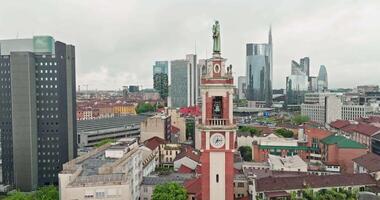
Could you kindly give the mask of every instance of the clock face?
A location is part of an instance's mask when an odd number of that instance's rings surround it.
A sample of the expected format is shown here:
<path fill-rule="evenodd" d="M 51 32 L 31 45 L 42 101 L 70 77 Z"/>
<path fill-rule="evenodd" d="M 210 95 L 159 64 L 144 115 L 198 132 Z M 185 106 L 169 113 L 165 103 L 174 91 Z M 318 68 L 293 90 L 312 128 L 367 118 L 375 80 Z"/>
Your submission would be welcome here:
<path fill-rule="evenodd" d="M 225 139 L 224 135 L 223 135 L 219 133 L 216 133 L 212 135 L 210 139 L 211 141 L 211 145 L 215 148 L 219 148 L 223 147 L 225 143 Z"/>

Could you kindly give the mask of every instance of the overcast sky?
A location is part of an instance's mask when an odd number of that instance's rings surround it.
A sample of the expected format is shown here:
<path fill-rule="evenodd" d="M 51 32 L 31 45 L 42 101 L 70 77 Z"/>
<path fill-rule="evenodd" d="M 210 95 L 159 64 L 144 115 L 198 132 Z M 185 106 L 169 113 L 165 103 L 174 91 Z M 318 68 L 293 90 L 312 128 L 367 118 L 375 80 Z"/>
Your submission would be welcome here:
<path fill-rule="evenodd" d="M 273 68 L 274 88 L 285 88 L 285 78 L 290 72 L 290 62 L 305 56 L 311 57 L 311 75 L 317 75 L 321 64 L 326 65 L 330 87 L 353 87 L 358 84 L 380 84 L 380 0 L 244 0 L 215 0 L 211 1 L 199 0 L 32 0 L 0 0 L 0 39 L 16 38 L 29 38 L 35 35 L 51 35 L 57 40 L 76 45 L 77 71 L 77 84 L 82 85 L 88 84 L 90 89 L 117 89 L 124 85 L 136 84 L 152 88 L 152 66 L 156 60 L 164 60 L 183 59 L 187 53 L 195 53 L 195 42 L 198 58 L 210 57 L 212 46 L 211 29 L 214 19 L 218 19 L 221 24 L 222 56 L 228 59 L 228 64 L 232 64 L 236 77 L 245 74 L 245 44 L 254 42 L 261 43 L 267 42 L 268 28 L 272 24 L 274 51 L 274 63 Z"/>

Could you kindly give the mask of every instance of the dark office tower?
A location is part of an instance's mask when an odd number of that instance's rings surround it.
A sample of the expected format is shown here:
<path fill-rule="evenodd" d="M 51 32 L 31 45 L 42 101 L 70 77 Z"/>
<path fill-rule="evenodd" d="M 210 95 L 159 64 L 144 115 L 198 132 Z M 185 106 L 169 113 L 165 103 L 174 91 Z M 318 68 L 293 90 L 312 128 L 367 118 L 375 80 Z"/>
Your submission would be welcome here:
<path fill-rule="evenodd" d="M 265 102 L 265 105 L 269 107 L 272 105 L 272 84 L 273 62 L 273 49 L 271 28 L 269 32 L 268 44 L 256 44 L 250 43 L 246 45 L 246 76 L 247 82 L 246 97 L 248 101 Z"/>
<path fill-rule="evenodd" d="M 162 99 L 166 99 L 168 95 L 168 61 L 156 61 L 154 66 L 153 67 L 153 75 L 154 89 L 155 89 L 159 92 L 160 96 Z"/>
<path fill-rule="evenodd" d="M 300 66 L 302 66 L 303 70 L 308 77 L 310 76 L 310 61 L 309 57 L 303 57 L 305 58 L 301 58 L 300 61 Z"/>
<path fill-rule="evenodd" d="M 25 191 L 35 190 L 38 186 L 58 183 L 58 172 L 62 170 L 62 164 L 75 157 L 77 152 L 76 131 L 75 63 L 75 47 L 56 41 L 51 36 L 36 36 L 30 39 L 0 40 L 0 93 L 1 97 L 0 106 L 0 124 L 2 155 L 3 183 Z"/>

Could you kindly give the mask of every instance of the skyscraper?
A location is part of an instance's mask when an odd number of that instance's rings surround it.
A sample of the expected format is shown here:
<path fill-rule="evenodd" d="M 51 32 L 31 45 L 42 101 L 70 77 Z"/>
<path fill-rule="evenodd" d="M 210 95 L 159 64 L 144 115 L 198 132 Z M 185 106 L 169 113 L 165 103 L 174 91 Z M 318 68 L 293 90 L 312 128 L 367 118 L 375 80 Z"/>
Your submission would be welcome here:
<path fill-rule="evenodd" d="M 0 58 L 0 92 L 1 96 L 0 107 L 0 123 L 3 171 L 3 183 L 14 186 L 23 191 L 35 190 L 38 185 L 57 184 L 58 180 L 58 172 L 62 170 L 62 164 L 75 157 L 77 152 L 76 141 L 76 116 L 75 69 L 75 47 L 58 41 L 49 36 L 36 36 L 31 39 L 0 40 L 1 53 Z"/>
<path fill-rule="evenodd" d="M 321 65 L 319 70 L 318 79 L 318 91 L 326 91 L 328 88 L 328 78 L 327 71 L 325 65 Z"/>
<path fill-rule="evenodd" d="M 297 105 L 303 103 L 304 97 L 304 95 L 311 87 L 312 86 L 309 81 L 313 81 L 313 79 L 310 79 L 309 74 L 310 59 L 307 57 L 303 57 L 305 58 L 301 58 L 299 63 L 293 60 L 291 62 L 291 75 L 287 77 L 286 78 L 286 105 Z"/>
<path fill-rule="evenodd" d="M 197 56 L 194 54 L 188 54 L 187 56 L 186 54 L 186 59 L 188 62 L 188 74 L 189 78 L 188 85 L 189 89 L 188 94 L 188 100 L 189 106 L 195 106 L 197 101 L 197 97 L 199 85 L 198 84 L 198 79 L 197 74 L 200 74 L 198 73 L 197 64 Z"/>
<path fill-rule="evenodd" d="M 272 90 L 273 56 L 273 49 L 271 29 L 269 29 L 268 44 L 264 44 L 250 43 L 246 45 L 246 69 L 247 87 L 246 96 L 247 100 L 252 101 L 260 101 L 265 103 L 268 107 L 272 105 Z"/>
<path fill-rule="evenodd" d="M 239 99 L 246 99 L 245 95 L 246 89 L 246 77 L 244 76 L 239 76 L 238 79 L 238 95 Z"/>
<path fill-rule="evenodd" d="M 169 92 L 170 100 L 169 107 L 185 107 L 197 105 L 196 104 L 198 88 L 197 85 L 198 79 L 196 78 L 197 70 L 196 55 L 192 54 L 188 54 L 190 55 L 186 55 L 186 59 L 175 60 L 171 61 L 170 76 L 170 90 Z"/>
<path fill-rule="evenodd" d="M 156 61 L 155 65 L 153 67 L 153 75 L 154 89 L 155 89 L 159 92 L 160 96 L 162 99 L 166 99 L 168 95 L 168 61 Z"/>

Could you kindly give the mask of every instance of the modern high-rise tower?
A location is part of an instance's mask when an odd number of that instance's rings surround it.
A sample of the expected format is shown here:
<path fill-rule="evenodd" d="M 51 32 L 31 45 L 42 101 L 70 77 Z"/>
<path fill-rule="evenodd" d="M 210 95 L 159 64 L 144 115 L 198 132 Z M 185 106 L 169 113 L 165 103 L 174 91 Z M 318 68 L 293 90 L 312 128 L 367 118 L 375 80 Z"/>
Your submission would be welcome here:
<path fill-rule="evenodd" d="M 202 200 L 234 200 L 234 195 L 233 183 L 234 177 L 234 166 L 233 168 L 236 137 L 236 126 L 233 119 L 233 91 L 234 89 L 232 71 L 232 66 L 225 66 L 226 59 L 221 57 L 220 46 L 220 40 L 219 23 L 214 24 L 214 49 L 212 58 L 208 59 L 207 64 L 202 70 L 201 86 L 202 108 L 202 120 L 197 124 L 198 132 L 198 144 L 201 150 L 201 154 L 202 174 L 201 173 Z"/>
<path fill-rule="evenodd" d="M 168 61 L 156 61 L 154 66 L 153 67 L 153 85 L 154 89 L 158 91 L 162 99 L 166 99 L 168 96 Z"/>
<path fill-rule="evenodd" d="M 13 186 L 23 191 L 35 190 L 39 186 L 58 183 L 58 172 L 62 170 L 62 165 L 77 155 L 76 118 L 75 66 L 75 47 L 55 40 L 49 36 L 36 36 L 31 39 L 0 40 L 1 53 L 0 58 L 0 92 L 1 96 L 0 107 L 0 125 L 2 154 L 3 180 L 4 184 Z"/>
<path fill-rule="evenodd" d="M 196 77 L 197 73 L 197 59 L 195 54 L 188 54 L 185 59 L 173 60 L 171 61 L 170 76 L 169 107 L 185 107 L 192 106 L 196 105 L 197 99 L 197 94 L 198 86 L 197 82 L 198 80 Z"/>
<path fill-rule="evenodd" d="M 252 101 L 265 102 L 265 105 L 269 107 L 272 105 L 272 91 L 273 57 L 273 50 L 272 35 L 271 30 L 269 30 L 268 42 L 269 43 L 265 44 L 250 43 L 246 45 L 246 73 L 247 85 L 246 96 L 247 100 Z"/>
<path fill-rule="evenodd" d="M 321 65 L 319 70 L 318 79 L 317 77 L 318 85 L 318 91 L 326 91 L 328 88 L 328 78 L 327 71 L 325 65 Z"/>

